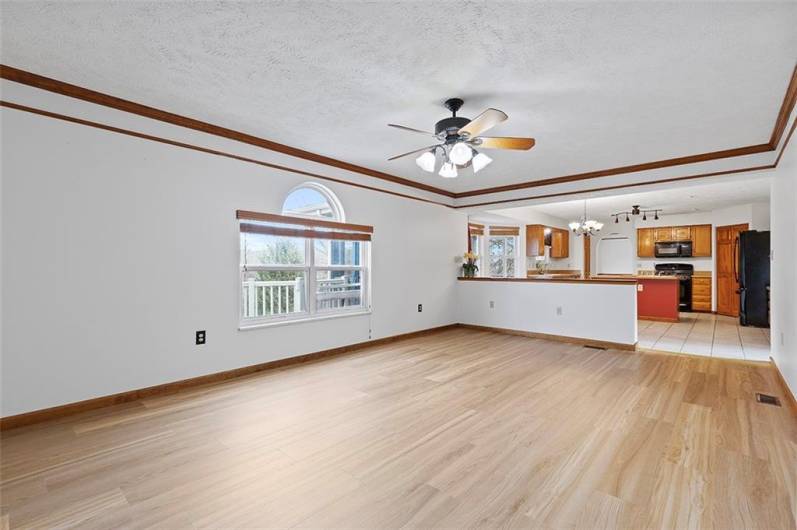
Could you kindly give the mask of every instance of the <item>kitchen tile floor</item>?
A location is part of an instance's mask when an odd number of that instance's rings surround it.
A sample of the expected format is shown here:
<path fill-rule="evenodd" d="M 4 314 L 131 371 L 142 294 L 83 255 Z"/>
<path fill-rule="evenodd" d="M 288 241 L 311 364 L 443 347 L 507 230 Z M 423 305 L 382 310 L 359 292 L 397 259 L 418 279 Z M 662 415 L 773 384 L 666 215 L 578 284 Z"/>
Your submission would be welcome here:
<path fill-rule="evenodd" d="M 768 361 L 770 354 L 770 337 L 768 328 L 747 327 L 740 326 L 737 318 L 705 313 L 680 313 L 681 322 L 673 323 L 638 320 L 638 346 L 642 348 L 723 358 Z"/>

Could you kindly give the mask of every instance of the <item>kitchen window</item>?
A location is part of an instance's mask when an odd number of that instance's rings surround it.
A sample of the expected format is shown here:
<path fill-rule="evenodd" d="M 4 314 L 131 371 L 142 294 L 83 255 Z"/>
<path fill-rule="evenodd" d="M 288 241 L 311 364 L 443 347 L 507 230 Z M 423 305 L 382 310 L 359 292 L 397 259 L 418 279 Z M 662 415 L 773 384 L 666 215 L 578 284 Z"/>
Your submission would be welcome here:
<path fill-rule="evenodd" d="M 309 211 L 316 213 L 301 217 L 242 211 L 237 212 L 240 230 L 240 326 L 249 327 L 276 322 L 308 319 L 370 311 L 369 286 L 369 270 L 372 227 L 327 220 L 332 216 L 323 214 L 329 210 L 318 202 L 318 197 L 309 193 L 304 195 L 314 204 L 294 203 L 303 213 Z"/>
<path fill-rule="evenodd" d="M 501 227 L 491 226 L 489 229 L 489 235 L 487 239 L 487 257 L 489 268 L 489 276 L 494 277 L 514 277 L 516 273 L 517 252 L 519 231 L 518 227 Z"/>
<path fill-rule="evenodd" d="M 479 224 L 469 223 L 468 226 L 468 250 L 479 257 L 474 261 L 478 269 L 475 275 L 480 276 L 484 275 L 483 268 L 484 261 L 483 257 L 484 253 L 484 226 Z"/>

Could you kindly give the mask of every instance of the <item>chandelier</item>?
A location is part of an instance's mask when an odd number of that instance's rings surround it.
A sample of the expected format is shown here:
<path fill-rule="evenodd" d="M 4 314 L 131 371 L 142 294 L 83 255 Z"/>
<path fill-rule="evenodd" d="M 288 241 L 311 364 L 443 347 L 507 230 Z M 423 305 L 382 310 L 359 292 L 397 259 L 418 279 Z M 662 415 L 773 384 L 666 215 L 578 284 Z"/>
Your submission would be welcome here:
<path fill-rule="evenodd" d="M 586 203 L 586 199 L 584 202 L 584 214 L 582 218 L 576 221 L 569 223 L 569 227 L 574 234 L 578 236 L 585 235 L 590 236 L 595 234 L 601 230 L 603 226 L 603 223 L 587 218 Z"/>
<path fill-rule="evenodd" d="M 614 223 L 619 223 L 620 216 L 625 215 L 625 221 L 630 223 L 630 219 L 629 215 L 633 216 L 637 216 L 642 214 L 642 220 L 645 221 L 647 220 L 647 215 L 652 213 L 654 216 L 654 220 L 659 220 L 659 213 L 662 212 L 662 209 L 640 209 L 640 205 L 633 205 L 631 211 L 618 212 L 611 215 L 614 219 Z"/>

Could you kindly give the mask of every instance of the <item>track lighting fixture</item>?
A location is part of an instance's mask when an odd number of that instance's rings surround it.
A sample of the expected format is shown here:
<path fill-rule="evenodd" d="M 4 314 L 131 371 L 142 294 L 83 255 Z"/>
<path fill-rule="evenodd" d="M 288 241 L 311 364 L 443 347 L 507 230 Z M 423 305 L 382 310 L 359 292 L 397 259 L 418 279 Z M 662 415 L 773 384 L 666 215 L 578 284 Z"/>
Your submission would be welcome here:
<path fill-rule="evenodd" d="M 626 222 L 630 222 L 630 216 L 642 215 L 642 221 L 647 221 L 647 213 L 654 213 L 654 220 L 659 220 L 659 212 L 663 211 L 660 209 L 641 209 L 639 205 L 633 205 L 630 211 L 617 212 L 610 215 L 615 218 L 615 223 L 619 223 L 619 216 L 625 215 Z"/>

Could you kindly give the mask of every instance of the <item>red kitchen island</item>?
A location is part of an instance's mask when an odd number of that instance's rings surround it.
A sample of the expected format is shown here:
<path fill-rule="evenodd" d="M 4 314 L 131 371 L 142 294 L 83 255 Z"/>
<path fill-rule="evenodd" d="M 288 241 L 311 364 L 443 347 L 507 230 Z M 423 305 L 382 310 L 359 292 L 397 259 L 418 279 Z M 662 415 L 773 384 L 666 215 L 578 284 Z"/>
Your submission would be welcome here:
<path fill-rule="evenodd" d="M 679 322 L 679 296 L 680 286 L 678 277 L 656 276 L 637 276 L 637 313 L 639 319 L 672 322 Z"/>
<path fill-rule="evenodd" d="M 630 275 L 598 275 L 597 278 L 604 278 L 633 279 L 637 281 L 637 319 L 670 322 L 679 322 L 679 304 L 680 290 L 679 279 L 674 276 Z"/>

